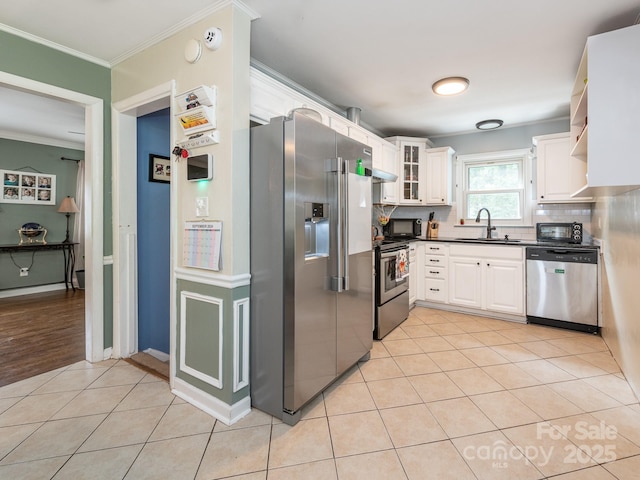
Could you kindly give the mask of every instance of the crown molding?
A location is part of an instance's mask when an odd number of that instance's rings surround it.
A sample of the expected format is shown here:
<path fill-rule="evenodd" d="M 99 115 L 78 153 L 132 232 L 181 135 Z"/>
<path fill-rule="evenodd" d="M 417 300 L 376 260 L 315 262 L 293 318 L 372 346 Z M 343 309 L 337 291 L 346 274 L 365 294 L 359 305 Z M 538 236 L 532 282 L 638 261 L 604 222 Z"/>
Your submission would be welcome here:
<path fill-rule="evenodd" d="M 230 5 L 234 5 L 247 14 L 252 21 L 261 17 L 258 13 L 240 0 L 218 0 L 206 8 L 197 12 L 157 35 L 152 37 L 130 50 L 109 61 L 92 56 L 54 42 L 20 30 L 5 24 L 0 23 L 0 30 L 76 57 L 84 60 L 107 68 L 111 68 L 119 63 L 136 54 L 171 36 L 205 17 L 214 13 Z"/>
<path fill-rule="evenodd" d="M 112 67 L 107 61 L 94 57 L 54 42 L 50 41 L 29 33 L 22 31 L 4 24 L 0 23 L 0 30 L 42 45 L 82 59 L 89 62 L 108 68 Z"/>
<path fill-rule="evenodd" d="M 252 21 L 260 17 L 259 14 L 239 0 L 218 0 L 206 8 L 197 12 L 178 23 L 177 23 L 170 28 L 152 37 L 130 50 L 112 60 L 110 66 L 112 67 L 156 44 L 172 36 L 183 29 L 224 8 L 231 5 L 234 5 L 246 13 Z"/>

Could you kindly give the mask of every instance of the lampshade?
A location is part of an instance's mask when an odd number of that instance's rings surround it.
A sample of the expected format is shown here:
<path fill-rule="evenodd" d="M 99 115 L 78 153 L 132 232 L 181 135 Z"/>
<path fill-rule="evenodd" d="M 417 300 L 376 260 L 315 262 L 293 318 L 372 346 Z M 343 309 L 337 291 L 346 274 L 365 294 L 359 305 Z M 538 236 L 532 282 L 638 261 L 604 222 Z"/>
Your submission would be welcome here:
<path fill-rule="evenodd" d="M 62 201 L 58 210 L 58 212 L 63 213 L 79 213 L 80 211 L 77 206 L 72 196 L 66 196 Z"/>

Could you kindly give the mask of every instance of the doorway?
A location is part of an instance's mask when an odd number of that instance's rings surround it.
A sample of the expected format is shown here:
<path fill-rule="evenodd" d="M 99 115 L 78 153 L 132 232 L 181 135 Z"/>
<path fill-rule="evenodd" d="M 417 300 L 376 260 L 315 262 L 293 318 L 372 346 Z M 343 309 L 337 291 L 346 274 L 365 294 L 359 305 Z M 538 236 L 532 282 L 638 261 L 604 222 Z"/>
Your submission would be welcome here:
<path fill-rule="evenodd" d="M 139 351 L 141 330 L 139 324 L 139 311 L 141 295 L 146 295 L 138 289 L 138 278 L 142 273 L 139 268 L 139 256 L 138 245 L 142 234 L 139 230 L 138 221 L 138 196 L 138 181 L 142 181 L 137 170 L 138 153 L 138 118 L 164 110 L 170 114 L 170 100 L 175 91 L 173 81 L 113 104 L 113 132 L 114 138 L 113 179 L 114 203 L 113 207 L 114 225 L 117 231 L 114 237 L 114 257 L 118 260 L 114 265 L 114 357 L 130 358 Z M 172 312 L 173 306 L 171 282 L 171 263 L 169 263 L 168 277 L 163 280 L 169 287 L 169 324 L 173 325 Z M 165 212 L 170 223 L 174 195 L 169 193 L 170 202 Z M 169 243 L 167 258 L 171 258 L 170 228 L 167 236 Z M 173 335 L 169 335 L 169 343 L 168 354 L 172 352 Z M 171 127 L 166 134 L 169 146 L 171 145 Z M 172 184 L 168 184 L 170 192 L 174 189 Z"/>
<path fill-rule="evenodd" d="M 30 93 L 76 104 L 84 108 L 85 120 L 85 159 L 84 202 L 85 269 L 86 269 L 84 317 L 85 327 L 85 359 L 91 362 L 102 361 L 105 356 L 103 327 L 104 319 L 104 303 L 103 276 L 104 264 L 103 241 L 103 177 L 101 173 L 103 168 L 103 100 L 98 98 L 0 71 L 0 85 Z"/>
<path fill-rule="evenodd" d="M 138 353 L 132 357 L 133 360 L 161 370 L 168 380 L 168 368 L 170 353 L 170 224 L 170 182 L 171 176 L 170 109 L 166 108 L 137 118 L 137 208 L 139 212 L 145 212 L 137 217 L 137 253 L 138 273 L 137 277 L 138 299 Z"/>

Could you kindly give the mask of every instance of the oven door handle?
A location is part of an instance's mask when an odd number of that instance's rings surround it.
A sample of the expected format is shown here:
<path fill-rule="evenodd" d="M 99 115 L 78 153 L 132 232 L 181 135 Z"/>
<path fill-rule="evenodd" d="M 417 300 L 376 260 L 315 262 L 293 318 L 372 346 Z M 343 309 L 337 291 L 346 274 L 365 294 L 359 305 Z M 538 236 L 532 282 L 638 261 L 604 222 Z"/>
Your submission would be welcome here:
<path fill-rule="evenodd" d="M 395 257 L 399 251 L 404 250 L 408 250 L 408 248 L 403 248 L 405 247 L 401 248 L 397 248 L 399 249 L 389 251 L 381 252 L 381 258 L 386 258 Z"/>

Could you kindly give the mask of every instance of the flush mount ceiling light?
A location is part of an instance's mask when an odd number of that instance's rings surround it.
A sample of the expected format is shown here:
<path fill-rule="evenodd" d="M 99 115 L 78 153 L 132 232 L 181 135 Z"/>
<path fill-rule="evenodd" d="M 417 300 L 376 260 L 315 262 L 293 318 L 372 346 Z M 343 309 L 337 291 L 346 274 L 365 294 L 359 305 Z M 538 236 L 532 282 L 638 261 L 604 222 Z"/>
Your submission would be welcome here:
<path fill-rule="evenodd" d="M 432 89 L 436 94 L 444 96 L 455 95 L 464 92 L 468 88 L 469 84 L 469 80 L 463 77 L 448 77 L 437 81 L 432 85 Z"/>
<path fill-rule="evenodd" d="M 499 119 L 491 119 L 487 120 L 481 121 L 475 124 L 476 128 L 480 130 L 489 130 L 496 129 L 502 126 L 503 125 L 503 121 Z"/>

